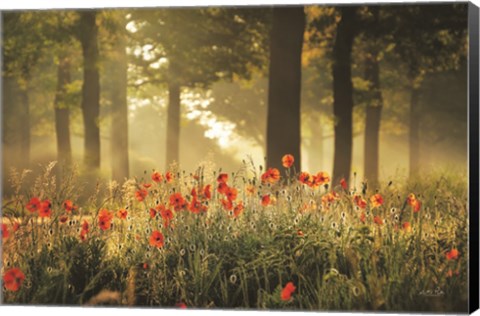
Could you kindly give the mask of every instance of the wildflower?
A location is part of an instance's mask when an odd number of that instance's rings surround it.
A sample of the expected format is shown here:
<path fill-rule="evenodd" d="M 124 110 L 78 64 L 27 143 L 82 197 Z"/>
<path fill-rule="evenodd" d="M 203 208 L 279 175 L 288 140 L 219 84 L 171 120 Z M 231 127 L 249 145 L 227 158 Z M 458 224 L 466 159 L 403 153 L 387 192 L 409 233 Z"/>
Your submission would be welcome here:
<path fill-rule="evenodd" d="M 402 227 L 406 232 L 410 232 L 411 230 L 411 226 L 409 222 L 404 222 L 402 225 Z"/>
<path fill-rule="evenodd" d="M 296 289 L 295 285 L 291 282 L 288 282 L 281 292 L 281 298 L 283 301 L 287 301 L 291 299 L 291 296 L 292 294 Z"/>
<path fill-rule="evenodd" d="M 66 215 L 62 215 L 60 216 L 59 217 L 59 222 L 63 224 L 66 223 L 67 219 L 68 221 L 68 216 Z"/>
<path fill-rule="evenodd" d="M 77 209 L 77 205 L 76 207 L 71 200 L 66 200 L 63 202 L 63 206 L 66 211 L 69 212 L 73 211 Z"/>
<path fill-rule="evenodd" d="M 343 177 L 340 181 L 340 184 L 344 190 L 347 190 L 348 188 L 348 186 L 346 181 Z"/>
<path fill-rule="evenodd" d="M 155 183 L 160 183 L 163 179 L 162 175 L 158 172 L 156 172 L 156 171 L 152 173 L 151 177 L 152 181 L 157 182 Z"/>
<path fill-rule="evenodd" d="M 149 210 L 150 218 L 152 218 L 152 219 L 156 217 L 157 213 L 157 212 L 154 208 L 150 208 Z"/>
<path fill-rule="evenodd" d="M 217 191 L 222 194 L 226 194 L 229 187 L 228 187 L 227 183 L 223 182 L 221 182 L 218 184 Z"/>
<path fill-rule="evenodd" d="M 41 202 L 39 198 L 37 197 L 32 197 L 30 201 L 27 203 L 26 207 L 29 211 L 33 213 L 34 212 L 38 210 L 39 210 Z"/>
<path fill-rule="evenodd" d="M 262 196 L 262 202 L 261 202 L 264 207 L 268 206 L 271 202 L 270 195 L 266 195 Z"/>
<path fill-rule="evenodd" d="M 206 199 L 211 199 L 211 185 L 209 184 L 210 185 L 206 185 L 203 189 L 203 194 Z"/>
<path fill-rule="evenodd" d="M 378 207 L 382 205 L 384 201 L 382 196 L 378 193 L 370 197 L 370 201 L 372 205 L 373 208 Z"/>
<path fill-rule="evenodd" d="M 239 202 L 235 207 L 233 211 L 233 212 L 234 217 L 237 217 L 243 212 L 244 208 L 244 207 L 242 202 Z"/>
<path fill-rule="evenodd" d="M 152 232 L 152 233 L 149 240 L 149 244 L 152 246 L 159 248 L 163 247 L 164 243 L 164 237 L 162 233 L 156 230 Z"/>
<path fill-rule="evenodd" d="M 170 222 L 173 218 L 173 212 L 171 210 L 167 209 L 164 209 L 160 211 L 160 214 L 164 222 L 165 227 L 168 227 Z"/>
<path fill-rule="evenodd" d="M 362 209 L 365 209 L 367 205 L 367 201 L 360 196 L 359 195 L 355 195 L 354 197 L 354 201 L 357 206 Z"/>
<path fill-rule="evenodd" d="M 197 214 L 202 210 L 202 205 L 200 201 L 198 201 L 196 197 L 194 197 L 191 202 L 188 206 L 188 208 L 192 213 Z"/>
<path fill-rule="evenodd" d="M 103 231 L 108 230 L 111 226 L 111 222 L 113 218 L 113 213 L 108 211 L 107 209 L 103 209 L 99 211 L 98 222 L 100 227 Z"/>
<path fill-rule="evenodd" d="M 458 259 L 459 255 L 459 251 L 455 248 L 452 249 L 446 253 L 446 256 L 447 260 L 454 260 Z"/>
<path fill-rule="evenodd" d="M 169 201 L 171 206 L 173 206 L 175 211 L 179 211 L 180 210 L 186 206 L 186 202 L 181 193 L 175 193 L 171 195 Z"/>
<path fill-rule="evenodd" d="M 315 176 L 313 176 L 313 186 L 316 187 L 327 183 L 330 182 L 330 178 L 328 174 L 325 172 L 320 172 Z"/>
<path fill-rule="evenodd" d="M 280 180 L 280 173 L 278 169 L 274 168 L 270 168 L 264 173 L 263 173 L 261 177 L 262 183 L 268 183 L 273 184 Z"/>
<path fill-rule="evenodd" d="M 12 268 L 8 270 L 4 273 L 3 279 L 3 283 L 4 285 L 7 290 L 15 292 L 19 290 L 22 284 L 25 279 L 25 276 L 23 272 L 18 268 Z"/>
<path fill-rule="evenodd" d="M 256 193 L 256 189 L 254 185 L 249 184 L 248 186 L 247 184 L 246 191 L 247 195 L 252 196 Z"/>
<path fill-rule="evenodd" d="M 51 211 L 51 203 L 49 200 L 45 200 L 40 203 L 39 213 L 39 217 L 50 217 L 52 212 Z"/>
<path fill-rule="evenodd" d="M 144 183 L 143 186 L 145 189 L 149 189 L 152 185 L 151 183 Z"/>
<path fill-rule="evenodd" d="M 294 159 L 293 155 L 289 154 L 282 156 L 282 163 L 283 167 L 288 168 L 289 168 L 293 165 L 294 161 Z"/>
<path fill-rule="evenodd" d="M 143 265 L 143 269 L 146 270 L 147 270 L 149 266 L 148 263 L 144 263 Z"/>
<path fill-rule="evenodd" d="M 173 181 L 175 177 L 173 173 L 169 171 L 167 173 L 166 171 L 165 178 L 168 184 L 169 183 L 173 182 Z"/>
<path fill-rule="evenodd" d="M 299 229 L 297 230 L 297 234 L 299 237 L 303 237 L 304 235 L 303 231 Z"/>
<path fill-rule="evenodd" d="M 119 209 L 121 210 L 117 211 L 117 217 L 123 220 L 125 220 L 126 219 L 128 214 L 127 210 L 123 209 Z"/>
<path fill-rule="evenodd" d="M 225 194 L 228 200 L 230 201 L 234 201 L 236 199 L 237 195 L 237 189 L 230 187 L 228 187 Z"/>
<path fill-rule="evenodd" d="M 13 232 L 15 232 L 20 228 L 20 224 L 18 222 L 14 222 L 12 229 L 13 229 Z"/>
<path fill-rule="evenodd" d="M 365 224 L 366 220 L 366 216 L 365 212 L 362 212 L 360 215 L 360 221 Z"/>
<path fill-rule="evenodd" d="M 228 180 L 228 174 L 226 173 L 221 173 L 217 178 L 217 182 L 220 183 L 226 183 Z"/>
<path fill-rule="evenodd" d="M 421 206 L 421 202 L 419 201 L 413 193 L 410 193 L 407 198 L 407 202 L 412 208 L 413 212 L 419 212 Z"/>
<path fill-rule="evenodd" d="M 9 237 L 9 233 L 7 225 L 2 223 L 1 226 L 2 238 L 5 239 Z"/>
<path fill-rule="evenodd" d="M 379 225 L 383 225 L 383 220 L 380 218 L 382 217 L 376 216 L 375 215 L 373 220 L 375 224 Z"/>
<path fill-rule="evenodd" d="M 187 307 L 187 305 L 185 304 L 186 303 L 180 302 L 175 305 L 175 306 L 181 309 L 186 309 Z"/>
<path fill-rule="evenodd" d="M 136 191 L 135 194 L 136 199 L 140 202 L 144 201 L 144 200 L 148 194 L 148 191 L 145 189 L 140 189 Z"/>
<path fill-rule="evenodd" d="M 299 176 L 299 181 L 302 183 L 307 185 L 311 185 L 312 181 L 313 181 L 313 177 L 307 172 L 301 172 Z"/>
<path fill-rule="evenodd" d="M 223 207 L 227 210 L 231 210 L 233 208 L 233 204 L 231 200 L 226 199 L 222 199 L 221 202 Z"/>

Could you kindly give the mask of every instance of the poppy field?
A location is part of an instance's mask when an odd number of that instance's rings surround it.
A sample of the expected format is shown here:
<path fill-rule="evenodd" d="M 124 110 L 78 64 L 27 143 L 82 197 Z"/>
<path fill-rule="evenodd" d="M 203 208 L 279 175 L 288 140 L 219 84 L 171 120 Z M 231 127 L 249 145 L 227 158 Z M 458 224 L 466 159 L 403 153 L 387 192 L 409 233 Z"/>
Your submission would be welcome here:
<path fill-rule="evenodd" d="M 207 162 L 192 173 L 174 167 L 167 171 L 147 170 L 142 178 L 132 178 L 123 183 L 98 183 L 95 190 L 86 198 L 81 193 L 82 184 L 75 170 L 59 174 L 54 163 L 45 167 L 43 174 L 35 175 L 12 171 L 10 184 L 15 194 L 2 200 L 2 304 L 151 306 L 169 308 L 273 309 L 323 311 L 330 310 L 367 311 L 426 311 L 457 312 L 466 310 L 468 273 L 467 266 L 467 185 L 464 177 L 443 175 L 425 176 L 414 181 L 393 180 L 373 188 L 354 175 L 350 180 L 333 181 L 327 172 L 306 173 L 294 170 L 292 155 L 284 155 L 282 170 L 258 167 L 248 160 L 236 173 L 226 173 Z"/>

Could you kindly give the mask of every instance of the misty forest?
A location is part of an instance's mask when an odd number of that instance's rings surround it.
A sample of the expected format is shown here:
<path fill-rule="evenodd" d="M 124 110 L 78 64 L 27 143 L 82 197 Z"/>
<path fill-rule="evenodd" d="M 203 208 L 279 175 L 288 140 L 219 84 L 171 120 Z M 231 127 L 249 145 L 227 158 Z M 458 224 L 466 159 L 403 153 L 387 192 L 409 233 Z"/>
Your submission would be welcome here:
<path fill-rule="evenodd" d="M 378 5 L 361 6 L 217 7 L 19 11 L 2 12 L 2 255 L 2 303 L 18 304 L 159 306 L 182 308 L 233 308 L 310 310 L 465 311 L 467 302 L 467 156 L 467 108 L 468 4 Z"/>

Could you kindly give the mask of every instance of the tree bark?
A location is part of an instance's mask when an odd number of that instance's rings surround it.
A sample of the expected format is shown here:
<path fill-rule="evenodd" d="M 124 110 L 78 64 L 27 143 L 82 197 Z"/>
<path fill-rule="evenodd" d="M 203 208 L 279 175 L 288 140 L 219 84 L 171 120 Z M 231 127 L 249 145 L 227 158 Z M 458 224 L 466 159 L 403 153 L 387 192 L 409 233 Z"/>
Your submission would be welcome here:
<path fill-rule="evenodd" d="M 378 185 L 379 177 L 379 134 L 381 118 L 381 114 L 383 105 L 383 99 L 380 84 L 380 70 L 378 58 L 379 42 L 378 44 L 375 28 L 373 32 L 374 37 L 369 45 L 369 51 L 366 56 L 365 65 L 365 78 L 370 84 L 369 98 L 366 110 L 365 137 L 364 146 L 364 177 L 370 184 L 374 186 Z M 379 27 L 378 22 L 379 7 L 372 7 L 375 20 L 373 27 Z"/>
<path fill-rule="evenodd" d="M 420 93 L 418 88 L 412 85 L 410 104 L 410 108 L 409 137 L 409 162 L 410 170 L 409 174 L 411 177 L 417 176 L 420 168 L 420 128 L 419 105 L 419 97 Z"/>
<path fill-rule="evenodd" d="M 267 131 L 267 167 L 283 168 L 281 160 L 284 154 L 292 154 L 295 159 L 294 166 L 297 172 L 301 170 L 301 145 L 300 124 L 301 60 L 305 22 L 305 15 L 303 7 L 278 7 L 273 9 L 273 23 L 270 41 L 269 91 L 268 96 Z"/>
<path fill-rule="evenodd" d="M 99 115 L 100 106 L 99 101 L 100 94 L 99 71 L 98 63 L 99 61 L 99 56 L 97 39 L 98 33 L 98 28 L 96 24 L 96 11 L 80 11 L 80 38 L 82 46 L 84 62 L 83 62 L 84 72 L 82 90 L 82 111 L 83 115 L 85 136 L 84 143 L 85 152 L 84 153 L 84 161 L 87 168 L 97 169 L 100 167 L 100 144 Z"/>
<path fill-rule="evenodd" d="M 128 130 L 128 116 L 127 93 L 127 68 L 128 64 L 126 50 L 125 35 L 121 27 L 116 34 L 114 46 L 114 50 L 112 58 L 112 79 L 111 100 L 112 106 L 111 145 L 112 169 L 112 179 L 118 182 L 122 182 L 129 177 L 129 153 Z"/>
<path fill-rule="evenodd" d="M 71 83 L 70 64 L 68 57 L 61 56 L 59 62 L 57 73 L 57 85 L 54 103 L 55 115 L 55 125 L 57 144 L 57 158 L 60 164 L 71 165 L 72 154 L 70 136 L 70 113 L 69 106 L 66 102 L 66 86 Z"/>
<path fill-rule="evenodd" d="M 334 141 L 334 154 L 333 183 L 337 184 L 340 179 L 345 178 L 348 182 L 351 170 L 352 150 L 352 130 L 353 88 L 351 74 L 351 54 L 355 32 L 355 23 L 356 7 L 343 6 L 341 9 L 341 19 L 337 27 L 337 32 L 333 50 L 333 93 L 334 101 L 333 110 L 336 122 L 334 129 L 335 138 Z"/>
<path fill-rule="evenodd" d="M 20 168 L 23 169 L 28 168 L 30 163 L 31 130 L 30 121 L 30 111 L 28 91 L 28 86 L 26 85 L 20 88 L 19 94 L 20 108 L 19 115 L 21 126 L 19 129 L 20 139 L 20 155 L 19 160 Z"/>
<path fill-rule="evenodd" d="M 172 78 L 168 85 L 169 95 L 168 107 L 167 120 L 167 139 L 166 162 L 166 168 L 168 169 L 171 163 L 175 162 L 179 163 L 179 151 L 180 129 L 180 115 L 181 111 L 180 100 L 180 84 L 173 79 Z"/>

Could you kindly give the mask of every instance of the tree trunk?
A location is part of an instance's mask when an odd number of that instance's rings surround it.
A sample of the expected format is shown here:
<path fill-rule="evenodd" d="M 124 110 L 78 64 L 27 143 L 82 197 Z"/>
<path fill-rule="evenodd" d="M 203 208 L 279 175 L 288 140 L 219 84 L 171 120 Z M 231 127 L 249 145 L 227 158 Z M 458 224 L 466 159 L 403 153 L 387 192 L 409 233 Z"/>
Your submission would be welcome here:
<path fill-rule="evenodd" d="M 301 142 L 300 125 L 301 60 L 305 20 L 304 7 L 275 7 L 273 11 L 273 23 L 270 42 L 269 91 L 268 96 L 267 133 L 267 167 L 283 168 L 281 160 L 284 154 L 292 154 L 295 159 L 294 166 L 297 172 L 301 170 L 301 153 L 300 148 Z"/>
<path fill-rule="evenodd" d="M 24 86 L 20 88 L 19 100 L 20 110 L 19 116 L 21 124 L 19 129 L 20 139 L 20 155 L 19 160 L 20 168 L 23 169 L 28 168 L 30 163 L 30 154 L 31 136 L 30 129 L 31 131 L 30 120 L 29 98 L 28 93 L 28 86 Z"/>
<path fill-rule="evenodd" d="M 66 86 L 71 83 L 70 66 L 70 60 L 66 57 L 61 57 L 59 63 L 57 71 L 57 85 L 54 103 L 55 113 L 55 125 L 57 144 L 57 158 L 60 164 L 71 165 L 72 155 L 70 137 L 70 115 L 69 106 L 66 102 Z"/>
<path fill-rule="evenodd" d="M 355 15 L 356 8 L 344 6 L 341 9 L 341 19 L 338 24 L 336 37 L 333 50 L 333 93 L 334 101 L 333 110 L 336 122 L 334 129 L 335 138 L 334 141 L 334 154 L 333 183 L 338 184 L 339 179 L 344 178 L 348 181 L 350 175 L 352 155 L 352 130 L 353 88 L 351 74 L 351 54 L 355 32 Z"/>
<path fill-rule="evenodd" d="M 122 182 L 129 177 L 129 164 L 128 119 L 127 92 L 127 67 L 128 63 L 127 59 L 126 50 L 125 35 L 121 27 L 116 35 L 112 60 L 112 86 L 111 93 L 112 111 L 111 142 L 112 172 L 112 179 L 118 182 Z"/>
<path fill-rule="evenodd" d="M 99 59 L 98 45 L 97 41 L 98 29 L 96 23 L 96 11 L 80 11 L 80 36 L 84 59 L 83 63 L 84 71 L 82 91 L 82 108 L 85 134 L 84 145 L 85 150 L 84 155 L 84 159 L 86 167 L 96 169 L 100 168 L 100 144 L 99 115 L 100 106 L 99 101 L 100 94 L 99 69 L 98 65 Z"/>
<path fill-rule="evenodd" d="M 167 139 L 166 162 L 166 168 L 168 169 L 171 163 L 175 162 L 179 163 L 179 152 L 180 130 L 180 115 L 181 111 L 180 102 L 180 86 L 175 80 L 171 80 L 168 87 L 169 91 L 168 111 L 167 116 Z"/>
<path fill-rule="evenodd" d="M 381 118 L 381 114 L 383 105 L 383 99 L 380 86 L 378 52 L 379 44 L 376 35 L 369 45 L 369 51 L 366 56 L 365 65 L 365 78 L 370 84 L 369 97 L 366 109 L 365 139 L 364 144 L 364 177 L 370 184 L 374 186 L 378 185 L 379 177 L 379 134 Z M 374 27 L 378 27 L 378 7 L 374 7 L 372 8 L 375 20 Z M 377 34 L 374 29 L 374 34 Z"/>
<path fill-rule="evenodd" d="M 419 88 L 412 86 L 411 94 L 410 107 L 409 137 L 409 149 L 410 177 L 417 176 L 420 166 L 420 128 L 419 105 Z"/>

